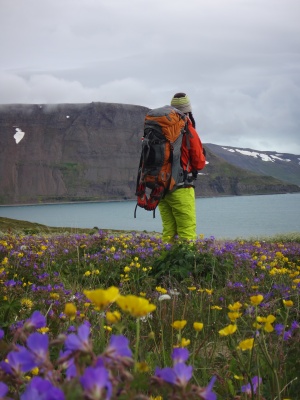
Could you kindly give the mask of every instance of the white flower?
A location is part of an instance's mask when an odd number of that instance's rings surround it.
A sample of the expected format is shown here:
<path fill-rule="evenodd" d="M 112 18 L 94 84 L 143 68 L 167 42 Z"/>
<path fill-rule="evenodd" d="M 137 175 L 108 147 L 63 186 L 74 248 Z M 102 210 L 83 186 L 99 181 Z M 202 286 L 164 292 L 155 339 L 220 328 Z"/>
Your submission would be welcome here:
<path fill-rule="evenodd" d="M 180 294 L 178 290 L 177 292 L 176 288 L 175 290 L 170 289 L 172 290 L 169 290 L 169 292 L 171 295 L 178 296 Z"/>
<path fill-rule="evenodd" d="M 167 294 L 165 294 L 161 295 L 158 299 L 158 301 L 169 300 L 171 299 L 171 296 Z"/>

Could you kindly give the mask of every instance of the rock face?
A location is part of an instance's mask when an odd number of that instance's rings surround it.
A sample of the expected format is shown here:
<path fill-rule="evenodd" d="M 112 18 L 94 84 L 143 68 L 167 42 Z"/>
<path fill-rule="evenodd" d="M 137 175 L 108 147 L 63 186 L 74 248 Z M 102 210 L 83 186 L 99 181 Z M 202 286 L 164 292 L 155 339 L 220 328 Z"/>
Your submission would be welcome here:
<path fill-rule="evenodd" d="M 0 204 L 23 204 L 45 202 L 90 201 L 134 199 L 138 164 L 140 155 L 144 118 L 148 108 L 132 105 L 104 103 L 84 104 L 36 105 L 8 105 L 0 106 Z M 204 171 L 208 174 L 200 176 L 196 191 L 197 196 L 233 195 L 267 193 L 281 193 L 299 191 L 299 187 L 285 184 L 274 179 L 248 173 L 238 168 L 231 166 L 208 150 L 208 165 Z"/>
<path fill-rule="evenodd" d="M 37 105 L 9 105 L 0 107 L 0 200 L 1 204 L 18 203 L 116 199 L 133 198 L 135 189 L 137 168 L 140 150 L 144 119 L 147 109 L 139 106 L 102 103 L 93 103 L 89 104 Z M 25 133 L 21 140 L 17 145 L 14 135 L 17 129 Z"/>

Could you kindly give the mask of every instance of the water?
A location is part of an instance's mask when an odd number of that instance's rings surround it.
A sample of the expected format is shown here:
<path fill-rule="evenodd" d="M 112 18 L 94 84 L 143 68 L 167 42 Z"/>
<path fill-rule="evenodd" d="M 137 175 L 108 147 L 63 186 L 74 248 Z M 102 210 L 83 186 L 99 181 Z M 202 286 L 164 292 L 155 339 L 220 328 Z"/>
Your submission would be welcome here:
<path fill-rule="evenodd" d="M 234 239 L 239 238 L 248 238 L 260 236 L 270 236 L 292 232 L 300 232 L 300 193 L 294 194 L 209 198 L 196 198 L 197 218 L 197 233 L 209 237 Z M 147 212 L 141 208 L 137 208 L 137 218 L 134 219 L 135 202 L 130 200 L 125 202 L 86 203 L 19 206 L 0 206 L 0 217 L 4 217 L 33 222 L 55 227 L 87 228 L 112 229 L 157 232 L 162 232 L 161 219 L 158 209 L 154 220 L 152 212 Z"/>

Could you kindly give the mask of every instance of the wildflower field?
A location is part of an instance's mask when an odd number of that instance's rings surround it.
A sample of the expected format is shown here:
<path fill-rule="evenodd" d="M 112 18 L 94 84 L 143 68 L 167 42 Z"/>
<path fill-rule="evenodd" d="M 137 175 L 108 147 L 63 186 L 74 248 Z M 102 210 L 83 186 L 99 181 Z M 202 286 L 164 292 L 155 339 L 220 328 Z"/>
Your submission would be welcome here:
<path fill-rule="evenodd" d="M 300 236 L 287 240 L 282 239 L 217 241 L 213 238 L 200 238 L 193 242 L 162 243 L 160 235 L 141 233 L 109 233 L 99 230 L 88 233 L 21 234 L 10 232 L 0 234 L 0 398 L 30 400 L 95 399 L 235 399 L 298 400 L 300 391 L 300 361 L 299 352 L 300 336 L 299 303 L 300 281 Z"/>

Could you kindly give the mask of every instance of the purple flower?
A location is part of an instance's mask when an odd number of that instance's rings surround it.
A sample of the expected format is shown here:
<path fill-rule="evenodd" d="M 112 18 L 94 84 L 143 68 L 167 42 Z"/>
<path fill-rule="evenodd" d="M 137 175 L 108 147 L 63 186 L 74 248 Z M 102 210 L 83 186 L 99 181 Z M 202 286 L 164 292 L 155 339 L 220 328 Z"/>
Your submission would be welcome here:
<path fill-rule="evenodd" d="M 182 363 L 186 362 L 189 357 L 189 351 L 185 348 L 176 348 L 173 350 L 172 357 L 174 365 L 181 362 Z"/>
<path fill-rule="evenodd" d="M 73 357 L 69 357 L 72 353 L 72 352 L 68 350 L 69 351 L 61 352 L 60 353 L 59 361 L 62 363 L 63 368 L 66 369 L 66 375 L 67 379 L 71 379 L 75 377 L 77 377 L 77 371 L 75 363 Z"/>
<path fill-rule="evenodd" d="M 3 339 L 4 335 L 4 330 L 2 329 L 0 329 L 0 340 Z"/>
<path fill-rule="evenodd" d="M 292 335 L 292 331 L 290 330 L 286 331 L 285 331 L 283 336 L 283 340 L 286 340 L 284 341 L 291 339 Z"/>
<path fill-rule="evenodd" d="M 5 383 L 1 382 L 0 383 L 0 399 L 4 398 L 6 395 L 8 391 L 8 387 Z"/>
<path fill-rule="evenodd" d="M 90 399 L 104 399 L 103 395 L 106 394 L 105 399 L 110 399 L 112 394 L 112 385 L 109 379 L 109 374 L 107 370 L 103 367 L 94 368 L 92 367 L 87 367 L 83 375 L 80 379 L 81 384 L 84 390 L 86 396 Z"/>
<path fill-rule="evenodd" d="M 283 332 L 285 328 L 283 324 L 276 324 L 274 327 L 275 330 L 278 335 L 281 335 Z"/>
<path fill-rule="evenodd" d="M 31 399 L 38 400 L 65 400 L 65 396 L 61 389 L 55 387 L 48 381 L 40 377 L 35 377 L 31 379 L 31 380 L 25 391 L 20 398 L 22 400 L 33 400 Z"/>
<path fill-rule="evenodd" d="M 34 360 L 32 353 L 22 346 L 19 346 L 17 351 L 12 351 L 8 353 L 7 358 L 8 362 L 4 362 L 4 361 L 0 363 L 0 367 L 7 373 L 11 375 L 14 374 L 19 375 L 19 374 L 28 372 L 37 366 Z"/>
<path fill-rule="evenodd" d="M 25 321 L 24 327 L 29 328 L 33 328 L 38 329 L 46 326 L 46 318 L 39 312 L 41 311 L 34 311 L 30 318 Z"/>
<path fill-rule="evenodd" d="M 78 329 L 77 336 L 76 334 L 72 334 L 68 335 L 65 341 L 65 344 L 66 350 L 77 351 L 89 352 L 91 350 L 91 346 L 89 341 L 90 329 L 86 324 L 82 324 Z"/>
<path fill-rule="evenodd" d="M 293 321 L 291 325 L 291 329 L 294 330 L 299 328 L 300 326 L 298 322 L 297 321 Z"/>
<path fill-rule="evenodd" d="M 44 363 L 47 359 L 48 354 L 49 340 L 48 335 L 40 334 L 42 333 L 35 332 L 30 335 L 27 339 L 27 346 L 34 356 L 34 358 L 38 366 L 39 366 Z"/>
<path fill-rule="evenodd" d="M 217 377 L 213 376 L 210 381 L 208 385 L 203 389 L 201 389 L 199 393 L 201 398 L 201 399 L 206 400 L 216 400 L 217 398 L 216 394 L 213 392 L 212 391 L 213 386 L 216 380 L 216 378 Z"/>
<path fill-rule="evenodd" d="M 104 354 L 110 357 L 132 357 L 132 352 L 129 347 L 129 342 L 127 338 L 122 335 L 112 335 L 110 341 L 109 345 Z"/>
<path fill-rule="evenodd" d="M 161 369 L 156 368 L 155 372 L 155 376 L 156 376 L 169 383 L 180 387 L 185 387 L 192 376 L 192 370 L 193 370 L 192 366 L 187 366 L 186 364 L 182 363 L 178 363 L 172 368 L 168 367 Z"/>
<path fill-rule="evenodd" d="M 251 383 L 252 381 L 253 390 L 253 394 L 255 394 L 259 385 L 261 385 L 262 381 L 262 378 L 256 376 L 252 378 Z M 242 392 L 247 394 L 252 395 L 251 385 L 249 382 L 249 384 L 242 386 L 241 390 Z"/>

